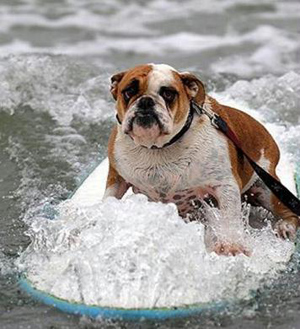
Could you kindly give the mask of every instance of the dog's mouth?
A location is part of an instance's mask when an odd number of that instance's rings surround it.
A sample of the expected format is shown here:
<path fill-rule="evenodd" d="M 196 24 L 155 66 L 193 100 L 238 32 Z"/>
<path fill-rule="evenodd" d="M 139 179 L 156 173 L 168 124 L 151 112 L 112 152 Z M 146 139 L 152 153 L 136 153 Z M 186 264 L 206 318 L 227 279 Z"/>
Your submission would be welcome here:
<path fill-rule="evenodd" d="M 158 125 L 161 130 L 163 128 L 161 123 L 159 119 L 157 114 L 153 111 L 137 111 L 135 115 L 132 119 L 129 125 L 132 130 L 134 124 L 135 124 L 146 129 L 150 129 L 153 125 Z"/>
<path fill-rule="evenodd" d="M 133 139 L 135 143 L 143 146 L 150 147 L 156 144 L 157 140 L 160 136 L 168 134 L 158 115 L 155 111 L 151 110 L 145 110 L 141 111 L 137 110 L 132 117 L 128 122 L 125 132 L 127 134 Z"/>

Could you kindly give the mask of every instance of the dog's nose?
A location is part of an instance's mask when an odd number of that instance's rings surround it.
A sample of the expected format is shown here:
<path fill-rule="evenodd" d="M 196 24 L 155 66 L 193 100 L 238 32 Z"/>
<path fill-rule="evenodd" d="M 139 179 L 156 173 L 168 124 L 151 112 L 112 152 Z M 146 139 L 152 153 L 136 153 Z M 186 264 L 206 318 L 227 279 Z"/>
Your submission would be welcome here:
<path fill-rule="evenodd" d="M 143 96 L 139 101 L 137 105 L 137 109 L 134 121 L 136 124 L 145 128 L 149 128 L 154 124 L 158 122 L 158 120 L 157 116 L 154 111 L 155 102 L 152 98 L 148 96 Z"/>
<path fill-rule="evenodd" d="M 153 108 L 155 104 L 152 98 L 147 96 L 145 97 L 143 97 L 139 100 L 138 105 L 139 109 L 146 110 L 150 108 Z"/>

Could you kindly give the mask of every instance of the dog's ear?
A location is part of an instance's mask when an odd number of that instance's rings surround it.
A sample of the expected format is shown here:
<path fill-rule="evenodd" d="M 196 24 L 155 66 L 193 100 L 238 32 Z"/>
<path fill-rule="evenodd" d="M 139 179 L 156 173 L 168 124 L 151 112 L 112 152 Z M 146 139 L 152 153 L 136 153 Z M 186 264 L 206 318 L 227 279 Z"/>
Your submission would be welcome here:
<path fill-rule="evenodd" d="M 183 83 L 190 100 L 194 100 L 196 103 L 201 105 L 204 103 L 205 97 L 205 88 L 202 82 L 194 75 L 188 72 L 185 72 L 180 74 Z"/>
<path fill-rule="evenodd" d="M 111 77 L 111 82 L 110 91 L 115 100 L 117 99 L 118 87 L 118 85 L 126 73 L 128 71 L 124 71 L 116 74 Z"/>

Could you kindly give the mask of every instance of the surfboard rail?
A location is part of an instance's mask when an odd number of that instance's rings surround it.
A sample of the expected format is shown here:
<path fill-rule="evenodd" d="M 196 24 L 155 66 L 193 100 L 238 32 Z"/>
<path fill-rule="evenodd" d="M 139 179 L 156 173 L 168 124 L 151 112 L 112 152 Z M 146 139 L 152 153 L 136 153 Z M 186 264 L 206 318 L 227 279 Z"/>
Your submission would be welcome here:
<path fill-rule="evenodd" d="M 63 299 L 57 297 L 38 289 L 23 275 L 19 282 L 21 289 L 23 290 L 36 300 L 48 305 L 56 308 L 66 313 L 85 316 L 92 318 L 119 319 L 126 320 L 139 320 L 143 319 L 154 320 L 164 320 L 172 318 L 179 318 L 202 314 L 212 311 L 221 311 L 230 307 L 230 303 L 227 301 L 219 301 L 207 303 L 195 304 L 177 307 L 163 308 L 151 308 L 129 309 L 121 308 L 105 307 L 94 305 L 88 305 L 81 303 L 73 302 Z"/>

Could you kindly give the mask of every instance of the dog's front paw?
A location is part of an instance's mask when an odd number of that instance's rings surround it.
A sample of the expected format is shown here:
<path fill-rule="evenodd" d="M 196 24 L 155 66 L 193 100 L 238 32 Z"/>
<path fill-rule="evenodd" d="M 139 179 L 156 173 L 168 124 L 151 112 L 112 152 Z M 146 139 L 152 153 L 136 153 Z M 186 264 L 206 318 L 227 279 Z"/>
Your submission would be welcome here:
<path fill-rule="evenodd" d="M 213 250 L 216 254 L 220 255 L 231 256 L 235 256 L 239 254 L 245 254 L 246 256 L 250 256 L 251 254 L 251 252 L 244 246 L 238 243 L 222 242 L 217 242 L 214 246 Z"/>
<path fill-rule="evenodd" d="M 296 240 L 297 224 L 297 220 L 293 221 L 294 220 L 279 220 L 275 225 L 274 229 L 275 235 L 281 238 L 291 240 L 289 241 L 294 241 Z"/>

